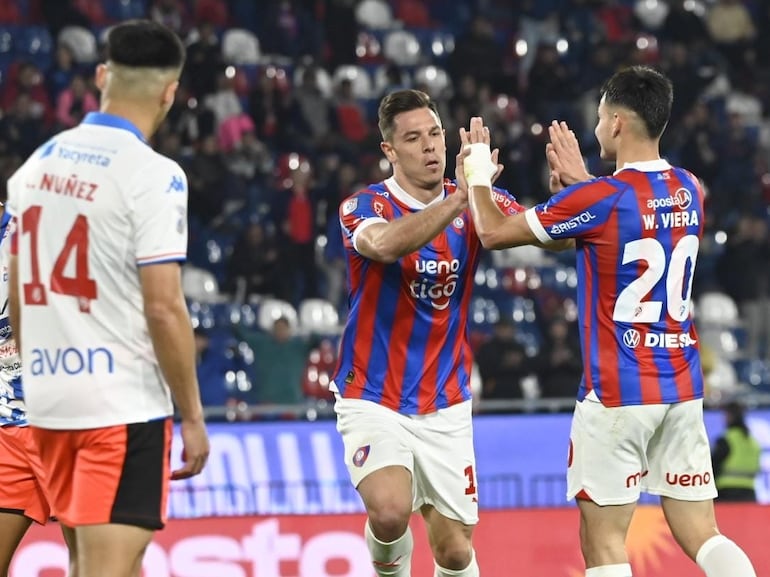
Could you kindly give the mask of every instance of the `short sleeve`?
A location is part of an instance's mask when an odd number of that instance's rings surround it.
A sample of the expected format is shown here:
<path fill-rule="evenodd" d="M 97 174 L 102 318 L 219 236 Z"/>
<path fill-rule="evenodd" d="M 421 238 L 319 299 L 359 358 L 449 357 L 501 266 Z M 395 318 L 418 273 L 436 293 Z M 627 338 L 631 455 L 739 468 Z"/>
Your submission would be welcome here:
<path fill-rule="evenodd" d="M 169 159 L 163 158 L 145 168 L 138 182 L 133 199 L 133 226 L 135 237 L 136 264 L 140 266 L 176 261 L 183 262 L 186 258 L 188 234 L 187 227 L 187 179 L 181 167 Z"/>
<path fill-rule="evenodd" d="M 526 219 L 532 231 L 541 243 L 545 243 L 568 238 L 581 238 L 587 240 L 600 233 L 625 189 L 620 189 L 614 184 L 606 179 L 599 179 L 584 183 L 580 183 L 564 189 L 546 202 L 533 207 L 525 212 Z"/>
<path fill-rule="evenodd" d="M 518 203 L 514 195 L 504 189 L 493 187 L 492 192 L 492 198 L 502 213 L 508 216 L 524 212 L 527 209 Z"/>
<path fill-rule="evenodd" d="M 393 219 L 393 210 L 389 199 L 384 195 L 369 190 L 356 193 L 345 200 L 340 206 L 339 213 L 344 245 L 357 251 L 356 245 L 357 236 L 367 227 L 378 222 L 387 222 Z"/>

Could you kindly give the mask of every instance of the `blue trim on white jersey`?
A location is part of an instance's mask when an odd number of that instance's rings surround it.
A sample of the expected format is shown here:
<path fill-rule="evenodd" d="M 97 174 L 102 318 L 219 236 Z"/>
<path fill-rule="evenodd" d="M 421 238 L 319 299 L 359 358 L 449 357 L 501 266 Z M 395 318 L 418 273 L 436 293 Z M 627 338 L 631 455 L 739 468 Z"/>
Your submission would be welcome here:
<path fill-rule="evenodd" d="M 110 127 L 129 131 L 135 135 L 142 141 L 146 143 L 146 139 L 142 133 L 133 123 L 122 117 L 107 113 L 101 112 L 89 112 L 84 118 L 80 124 L 85 124 Z"/>

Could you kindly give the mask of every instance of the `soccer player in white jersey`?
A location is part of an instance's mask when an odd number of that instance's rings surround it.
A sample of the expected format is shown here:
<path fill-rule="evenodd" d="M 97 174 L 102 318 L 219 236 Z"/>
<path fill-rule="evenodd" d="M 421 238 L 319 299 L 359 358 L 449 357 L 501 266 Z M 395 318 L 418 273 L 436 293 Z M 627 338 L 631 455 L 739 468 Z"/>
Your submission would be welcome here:
<path fill-rule="evenodd" d="M 115 26 L 107 37 L 106 62 L 96 68 L 96 83 L 101 92 L 101 112 L 88 114 L 80 125 L 57 135 L 35 152 L 10 180 L 8 209 L 17 220 L 10 262 L 10 295 L 11 317 L 23 363 L 24 390 L 30 426 L 44 469 L 43 489 L 59 522 L 75 530 L 80 577 L 134 577 L 140 575 L 142 556 L 155 530 L 163 528 L 170 479 L 195 475 L 203 469 L 209 449 L 195 370 L 193 336 L 181 285 L 180 263 L 186 257 L 186 176 L 175 162 L 154 152 L 147 143 L 172 106 L 184 58 L 184 48 L 177 36 L 163 26 L 149 21 L 131 21 Z M 169 450 L 172 433 L 172 393 L 180 413 L 184 464 L 177 472 L 169 472 Z"/>
<path fill-rule="evenodd" d="M 626 535 L 641 491 L 659 495 L 668 526 L 681 548 L 710 577 L 757 577 L 743 549 L 718 532 L 713 503 L 715 493 L 708 438 L 703 421 L 703 380 L 697 337 L 690 312 L 690 295 L 699 243 L 703 230 L 703 191 L 697 179 L 684 169 L 672 166 L 659 156 L 659 141 L 669 119 L 673 94 L 671 81 L 651 68 L 636 66 L 617 72 L 602 88 L 595 132 L 603 159 L 616 162 L 614 175 L 595 179 L 586 172 L 577 142 L 565 124 L 552 124 L 549 163 L 552 169 L 551 188 L 556 193 L 550 200 L 515 216 L 502 215 L 490 198 L 490 171 L 489 132 L 479 118 L 472 119 L 470 132 L 460 134 L 471 150 L 469 157 L 459 158 L 471 189 L 469 203 L 483 245 L 491 249 L 573 238 L 577 241 L 578 303 L 584 370 L 570 436 L 567 482 L 569 498 L 576 498 L 580 512 L 580 537 L 587 577 L 632 577 L 625 546 Z M 562 190 L 560 183 L 572 184 Z"/>

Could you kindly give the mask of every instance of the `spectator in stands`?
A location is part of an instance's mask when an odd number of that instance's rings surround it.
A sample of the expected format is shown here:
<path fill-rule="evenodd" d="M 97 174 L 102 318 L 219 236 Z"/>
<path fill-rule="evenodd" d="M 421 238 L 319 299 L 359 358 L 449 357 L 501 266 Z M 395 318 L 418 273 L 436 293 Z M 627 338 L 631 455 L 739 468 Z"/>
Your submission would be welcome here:
<path fill-rule="evenodd" d="M 278 255 L 278 251 L 273 239 L 267 236 L 263 225 L 258 222 L 252 222 L 237 240 L 228 262 L 227 271 L 226 290 L 232 294 L 241 296 L 243 301 L 252 296 L 276 296 L 276 275 Z"/>
<path fill-rule="evenodd" d="M 322 91 L 318 83 L 316 68 L 309 66 L 303 70 L 300 84 L 294 89 L 294 110 L 293 114 L 296 136 L 313 148 L 325 141 L 331 130 L 334 113 L 330 100 Z"/>
<path fill-rule="evenodd" d="M 357 63 L 356 48 L 358 28 L 355 15 L 357 0 L 330 0 L 327 4 L 325 12 L 324 24 L 325 42 L 329 52 L 328 64 L 331 69 L 335 69 L 340 65 Z"/>
<path fill-rule="evenodd" d="M 764 214 L 747 213 L 741 216 L 734 229 L 728 234 L 725 248 L 717 264 L 717 275 L 724 290 L 737 304 L 746 325 L 747 335 L 746 352 L 749 358 L 759 358 L 770 359 L 770 242 L 767 218 Z"/>
<path fill-rule="evenodd" d="M 335 105 L 335 110 L 338 124 L 341 135 L 349 141 L 357 144 L 361 144 L 365 140 L 371 135 L 369 129 L 366 114 L 361 104 L 354 95 L 352 82 L 349 78 L 345 78 L 340 81 L 337 91 Z"/>
<path fill-rule="evenodd" d="M 5 142 L 8 150 L 24 157 L 28 156 L 44 141 L 46 134 L 44 126 L 40 104 L 34 101 L 28 93 L 20 93 L 11 107 L 6 109 L 6 113 L 0 120 L 0 140 Z"/>
<path fill-rule="evenodd" d="M 148 14 L 152 20 L 164 25 L 183 37 L 187 33 L 189 26 L 189 14 L 183 0 L 154 0 Z"/>
<path fill-rule="evenodd" d="M 720 50 L 734 67 L 742 66 L 745 51 L 753 42 L 757 34 L 750 12 L 742 0 L 719 0 L 710 9 L 706 18 L 706 23 L 710 36 Z"/>
<path fill-rule="evenodd" d="M 331 339 L 327 338 L 323 338 L 318 343 L 317 347 L 312 350 L 309 354 L 303 383 L 303 392 L 306 397 L 326 400 L 331 402 L 334 398 L 334 394 L 329 390 L 329 384 L 337 364 L 337 347 Z"/>
<path fill-rule="evenodd" d="M 719 492 L 718 501 L 756 502 L 755 480 L 761 469 L 760 460 L 762 450 L 759 443 L 752 435 L 746 425 L 744 408 L 739 402 L 730 402 L 724 408 L 726 431 L 717 439 L 712 452 L 712 461 L 716 485 Z"/>
<path fill-rule="evenodd" d="M 476 354 L 476 359 L 482 379 L 482 399 L 520 399 L 524 397 L 522 386 L 522 380 L 526 377 L 535 373 L 535 364 L 527 357 L 524 347 L 516 340 L 516 329 L 513 323 L 506 319 L 502 319 L 495 324 L 491 337 L 481 344 Z"/>
<path fill-rule="evenodd" d="M 200 326 L 194 329 L 196 368 L 200 389 L 201 401 L 204 406 L 225 406 L 233 397 L 232 391 L 229 391 L 225 385 L 225 375 L 231 367 L 223 351 L 214 350 L 209 332 Z"/>
<path fill-rule="evenodd" d="M 223 0 L 196 0 L 194 4 L 194 19 L 197 24 L 208 23 L 218 28 L 222 29 L 226 27 L 229 21 L 228 4 Z M 235 23 L 235 25 L 242 25 L 242 23 Z"/>
<path fill-rule="evenodd" d="M 205 223 L 209 223 L 223 211 L 227 192 L 227 184 L 231 179 L 225 159 L 218 147 L 217 138 L 212 134 L 202 139 L 199 151 L 186 163 L 185 170 L 188 178 L 189 200 L 189 212 Z"/>
<path fill-rule="evenodd" d="M 98 110 L 98 102 L 95 96 L 91 91 L 82 75 L 77 74 L 73 76 L 69 87 L 60 93 L 57 99 L 56 106 L 56 119 L 61 129 L 70 128 L 78 124 L 87 113 Z"/>
<path fill-rule="evenodd" d="M 550 323 L 545 341 L 538 357 L 538 380 L 541 398 L 572 398 L 576 396 L 582 372 L 582 362 L 579 342 L 571 330 L 569 323 L 560 317 Z"/>
<path fill-rule="evenodd" d="M 268 66 L 259 76 L 255 86 L 248 96 L 248 111 L 255 125 L 257 134 L 264 141 L 279 150 L 290 147 L 289 138 L 290 128 L 292 121 L 292 96 L 285 71 L 274 67 Z"/>
<path fill-rule="evenodd" d="M 480 82 L 486 82 L 495 87 L 499 86 L 502 75 L 502 47 L 495 38 L 493 27 L 488 19 L 479 13 L 473 20 L 467 32 L 461 35 L 457 40 L 455 49 L 450 58 L 450 70 L 453 77 L 457 78 L 467 75 L 472 75 Z"/>
<path fill-rule="evenodd" d="M 309 353 L 317 343 L 317 339 L 294 336 L 288 320 L 282 317 L 274 321 L 272 332 L 268 333 L 240 328 L 236 329 L 238 336 L 247 343 L 254 353 L 253 371 L 251 378 L 253 385 L 251 390 L 244 393 L 244 399 L 251 404 L 296 404 L 303 401 L 302 385 L 303 375 Z"/>
<path fill-rule="evenodd" d="M 54 63 L 46 73 L 46 87 L 52 99 L 56 100 L 61 92 L 68 88 L 74 75 L 78 72 L 72 49 L 65 43 L 59 43 L 56 49 Z"/>
<path fill-rule="evenodd" d="M 16 105 L 19 94 L 27 96 L 27 113 L 33 117 L 39 119 L 48 128 L 52 119 L 51 99 L 47 91 L 41 70 L 31 62 L 19 62 L 15 67 L 15 71 L 11 67 L 7 77 L 7 81 L 3 87 L 0 108 L 8 110 Z"/>
<path fill-rule="evenodd" d="M 201 21 L 197 27 L 198 37 L 188 48 L 188 54 L 183 75 L 184 82 L 196 98 L 201 99 L 217 90 L 219 77 L 224 68 L 221 51 L 221 47 L 213 24 L 208 21 Z"/>

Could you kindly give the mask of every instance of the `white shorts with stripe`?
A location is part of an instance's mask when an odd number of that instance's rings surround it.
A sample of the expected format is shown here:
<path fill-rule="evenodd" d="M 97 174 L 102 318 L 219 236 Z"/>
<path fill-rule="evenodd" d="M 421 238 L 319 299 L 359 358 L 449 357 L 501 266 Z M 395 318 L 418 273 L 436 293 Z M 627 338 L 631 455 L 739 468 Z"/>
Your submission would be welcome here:
<path fill-rule="evenodd" d="M 689 501 L 713 500 L 717 494 L 712 469 L 709 443 L 703 420 L 703 403 L 701 399 L 672 404 L 642 405 L 615 407 L 604 407 L 593 391 L 582 401 L 576 403 L 570 436 L 567 498 L 587 497 L 599 505 L 617 505 L 635 503 L 642 492 Z"/>
<path fill-rule="evenodd" d="M 463 402 L 427 415 L 404 415 L 370 401 L 341 398 L 336 399 L 337 427 L 342 436 L 345 452 L 345 463 L 355 487 L 370 473 L 388 466 L 403 466 L 411 472 L 413 485 L 413 510 L 417 510 L 423 505 L 431 505 L 445 517 L 457 520 L 467 525 L 475 525 L 478 521 L 478 500 L 473 439 L 471 401 Z"/>

